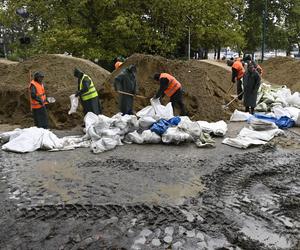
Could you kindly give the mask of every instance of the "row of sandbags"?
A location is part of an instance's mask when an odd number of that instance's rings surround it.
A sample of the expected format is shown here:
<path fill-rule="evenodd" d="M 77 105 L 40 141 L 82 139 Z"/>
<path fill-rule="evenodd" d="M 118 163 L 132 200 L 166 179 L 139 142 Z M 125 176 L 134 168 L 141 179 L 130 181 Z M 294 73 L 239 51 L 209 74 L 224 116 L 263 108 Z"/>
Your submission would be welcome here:
<path fill-rule="evenodd" d="M 92 113 L 88 113 L 84 118 L 85 126 L 85 136 L 70 136 L 59 138 L 51 131 L 35 127 L 24 129 L 17 129 L 13 131 L 1 134 L 0 137 L 3 143 L 2 148 L 4 150 L 23 153 L 30 152 L 40 149 L 56 151 L 59 150 L 70 150 L 79 147 L 90 147 L 94 153 L 100 153 L 114 148 L 125 143 L 135 143 L 139 144 L 150 143 L 171 143 L 178 144 L 184 142 L 194 142 L 198 147 L 211 146 L 215 143 L 208 134 L 213 134 L 217 136 L 224 136 L 227 131 L 227 125 L 223 120 L 215 123 L 209 123 L 205 121 L 192 121 L 187 117 L 174 117 L 171 102 L 165 106 L 160 104 L 159 100 L 152 100 L 151 105 L 138 112 L 137 116 L 133 115 L 125 115 L 117 114 L 112 117 L 108 117 L 104 115 L 96 115 Z M 163 133 L 158 133 L 153 127 L 163 121 L 170 121 L 170 119 L 177 120 L 176 124 L 170 124 Z"/>
<path fill-rule="evenodd" d="M 295 92 L 292 94 L 291 90 L 285 86 L 277 87 L 268 84 L 262 83 L 258 93 L 257 104 L 256 111 L 261 112 L 272 112 L 273 108 L 278 107 L 284 108 L 289 107 L 293 107 L 299 109 L 300 109 L 300 96 L 299 92 Z"/>

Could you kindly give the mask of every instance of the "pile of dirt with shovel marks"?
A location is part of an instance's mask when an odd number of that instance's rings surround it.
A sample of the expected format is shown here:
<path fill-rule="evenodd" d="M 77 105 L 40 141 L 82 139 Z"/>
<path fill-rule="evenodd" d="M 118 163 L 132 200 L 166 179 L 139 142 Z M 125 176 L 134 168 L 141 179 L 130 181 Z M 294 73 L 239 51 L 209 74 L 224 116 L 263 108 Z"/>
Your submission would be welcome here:
<path fill-rule="evenodd" d="M 195 120 L 217 121 L 221 119 L 227 120 L 237 104 L 235 103 L 231 105 L 229 110 L 224 110 L 222 106 L 231 99 L 230 95 L 226 93 L 231 84 L 230 80 L 231 76 L 230 72 L 223 68 L 203 62 L 194 60 L 187 61 L 169 60 L 162 57 L 139 54 L 134 54 L 126 60 L 124 64 L 117 70 L 112 73 L 108 80 L 108 84 L 113 84 L 114 79 L 120 72 L 122 70 L 131 64 L 137 65 L 137 79 L 139 86 L 138 94 L 145 96 L 150 98 L 154 96 L 159 87 L 159 84 L 153 80 L 153 74 L 160 72 L 164 72 L 169 73 L 176 77 L 182 84 L 185 92 L 184 97 L 184 102 L 191 118 Z M 139 110 L 149 104 L 149 99 L 144 99 L 136 98 L 135 105 L 135 111 Z M 169 101 L 168 97 L 164 97 L 163 102 L 165 103 Z M 230 93 L 233 94 L 235 91 L 235 85 Z"/>
<path fill-rule="evenodd" d="M 280 85 L 285 85 L 289 88 L 294 91 L 300 91 L 300 80 L 299 76 L 300 66 L 300 60 L 295 59 L 288 57 L 278 57 L 267 60 L 262 65 L 264 71 L 263 78 L 264 78 L 270 82 Z"/>
<path fill-rule="evenodd" d="M 20 63 L 8 63 L 0 61 L 0 123 L 20 124 L 21 127 L 33 126 L 33 120 L 31 114 L 29 102 L 28 87 L 30 79 L 30 72 L 41 71 L 45 74 L 44 78 L 47 96 L 55 96 L 56 102 L 48 105 L 50 125 L 51 128 L 69 128 L 82 124 L 83 113 L 81 107 L 76 114 L 68 115 L 68 111 L 70 107 L 70 103 L 69 96 L 77 91 L 77 80 L 73 75 L 74 68 L 78 67 L 86 73 L 90 75 L 98 89 L 105 108 L 104 111 L 111 112 L 108 108 L 116 104 L 113 98 L 111 98 L 110 88 L 104 90 L 103 83 L 110 73 L 97 65 L 87 60 L 61 55 L 40 55 L 32 58 Z"/>

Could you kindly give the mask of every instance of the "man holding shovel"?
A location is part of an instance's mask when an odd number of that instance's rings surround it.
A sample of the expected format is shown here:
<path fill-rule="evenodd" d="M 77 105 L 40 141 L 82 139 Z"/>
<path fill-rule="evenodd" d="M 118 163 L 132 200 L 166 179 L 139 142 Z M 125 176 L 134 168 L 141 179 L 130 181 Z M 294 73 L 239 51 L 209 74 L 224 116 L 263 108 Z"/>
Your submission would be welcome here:
<path fill-rule="evenodd" d="M 119 109 L 122 114 L 123 115 L 127 114 L 131 115 L 133 114 L 133 110 L 134 96 L 136 95 L 137 89 L 136 72 L 137 70 L 135 65 L 130 65 L 130 66 L 121 71 L 121 73 L 115 78 L 114 83 L 114 88 L 119 94 Z"/>
<path fill-rule="evenodd" d="M 44 78 L 44 74 L 41 72 L 37 72 L 34 74 L 34 78 L 30 83 L 29 87 L 30 93 L 30 97 L 31 109 L 33 114 L 34 122 L 35 126 L 41 128 L 48 129 L 48 117 L 47 113 L 46 104 L 48 104 L 45 92 L 44 84 L 42 82 Z"/>

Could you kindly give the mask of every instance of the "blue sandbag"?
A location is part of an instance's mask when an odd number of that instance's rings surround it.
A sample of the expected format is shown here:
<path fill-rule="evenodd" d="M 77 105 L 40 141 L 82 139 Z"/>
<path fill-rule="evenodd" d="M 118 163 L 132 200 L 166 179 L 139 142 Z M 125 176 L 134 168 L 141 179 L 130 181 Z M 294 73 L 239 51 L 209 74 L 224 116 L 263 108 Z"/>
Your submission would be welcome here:
<path fill-rule="evenodd" d="M 276 124 L 280 129 L 285 129 L 290 128 L 295 126 L 295 121 L 292 119 L 286 116 L 283 116 L 279 118 L 268 116 L 267 115 L 255 114 L 254 116 L 259 119 L 260 119 L 272 122 Z"/>
<path fill-rule="evenodd" d="M 176 116 L 168 120 L 162 119 L 159 120 L 150 127 L 150 129 L 151 131 L 157 133 L 155 134 L 161 135 L 166 132 L 169 127 L 172 126 L 177 126 L 180 122 L 181 121 L 180 117 Z"/>
<path fill-rule="evenodd" d="M 275 123 L 279 128 L 284 129 L 290 128 L 295 126 L 295 121 L 292 119 L 286 116 L 283 116 L 279 118 Z"/>

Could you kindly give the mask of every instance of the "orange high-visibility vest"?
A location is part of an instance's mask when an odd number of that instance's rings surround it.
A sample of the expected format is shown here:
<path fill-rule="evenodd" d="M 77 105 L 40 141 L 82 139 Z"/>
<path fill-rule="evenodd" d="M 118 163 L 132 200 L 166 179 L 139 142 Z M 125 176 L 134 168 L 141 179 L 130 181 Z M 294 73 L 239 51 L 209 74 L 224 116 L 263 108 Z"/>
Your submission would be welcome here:
<path fill-rule="evenodd" d="M 244 76 L 245 70 L 243 66 L 241 61 L 239 60 L 237 60 L 233 63 L 232 68 L 236 69 L 238 73 L 237 78 L 237 80 L 239 80 Z"/>
<path fill-rule="evenodd" d="M 168 88 L 163 92 L 169 97 L 171 97 L 177 90 L 181 88 L 181 84 L 171 75 L 167 73 L 161 73 L 160 75 L 160 79 L 163 78 L 167 78 L 169 81 Z"/>
<path fill-rule="evenodd" d="M 41 84 L 33 80 L 32 80 L 29 87 L 29 90 L 32 84 L 36 89 L 36 96 L 40 97 L 43 103 L 45 104 L 47 103 L 46 98 L 46 96 L 44 86 L 41 82 Z M 29 91 L 30 95 L 31 108 L 33 109 L 37 109 L 43 107 L 40 103 L 35 100 L 31 98 L 31 91 Z"/>
<path fill-rule="evenodd" d="M 124 62 L 117 61 L 114 66 L 115 66 L 115 69 L 118 69 L 123 63 Z"/>

